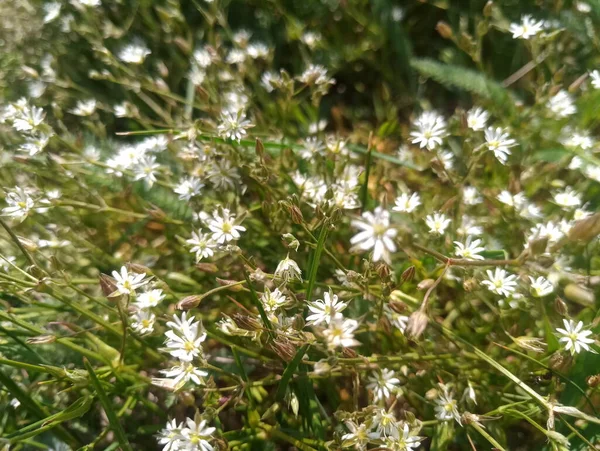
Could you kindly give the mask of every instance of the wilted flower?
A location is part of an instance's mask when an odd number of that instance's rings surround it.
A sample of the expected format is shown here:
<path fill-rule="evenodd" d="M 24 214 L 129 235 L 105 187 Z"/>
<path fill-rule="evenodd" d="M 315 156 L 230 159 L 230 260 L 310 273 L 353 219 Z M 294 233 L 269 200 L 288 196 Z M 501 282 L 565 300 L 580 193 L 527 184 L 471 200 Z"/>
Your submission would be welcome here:
<path fill-rule="evenodd" d="M 302 282 L 302 273 L 298 265 L 294 260 L 290 259 L 288 254 L 285 259 L 281 260 L 278 265 L 274 273 L 275 277 L 283 281 L 283 283 L 287 283 L 292 280 L 296 279 Z"/>

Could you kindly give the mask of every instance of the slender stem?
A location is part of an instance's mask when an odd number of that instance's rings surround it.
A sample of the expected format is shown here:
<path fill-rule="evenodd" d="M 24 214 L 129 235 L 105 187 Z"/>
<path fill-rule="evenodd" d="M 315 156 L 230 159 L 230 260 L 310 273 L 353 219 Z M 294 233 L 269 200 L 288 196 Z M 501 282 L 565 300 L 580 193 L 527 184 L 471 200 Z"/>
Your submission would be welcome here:
<path fill-rule="evenodd" d="M 7 232 L 20 250 L 32 266 L 39 267 L 36 261 L 32 255 L 26 250 L 17 236 L 8 225 L 1 217 L 0 220 L 0 224 Z"/>

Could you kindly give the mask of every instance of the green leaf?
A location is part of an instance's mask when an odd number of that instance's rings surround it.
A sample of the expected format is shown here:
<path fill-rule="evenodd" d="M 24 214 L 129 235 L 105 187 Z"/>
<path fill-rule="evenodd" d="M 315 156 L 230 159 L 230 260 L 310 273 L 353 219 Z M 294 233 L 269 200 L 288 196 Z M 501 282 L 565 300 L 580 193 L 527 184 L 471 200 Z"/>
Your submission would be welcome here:
<path fill-rule="evenodd" d="M 97 394 L 108 419 L 111 428 L 115 434 L 118 442 L 124 451 L 133 451 L 128 441 L 124 431 L 121 425 L 118 417 L 112 407 L 112 404 L 102 386 L 93 368 L 88 360 L 84 357 L 84 364 L 89 374 L 91 382 Z"/>
<path fill-rule="evenodd" d="M 531 156 L 534 161 L 541 161 L 553 163 L 559 161 L 570 153 L 566 149 L 562 148 L 552 148 L 550 149 L 546 149 L 540 150 L 536 152 Z"/>

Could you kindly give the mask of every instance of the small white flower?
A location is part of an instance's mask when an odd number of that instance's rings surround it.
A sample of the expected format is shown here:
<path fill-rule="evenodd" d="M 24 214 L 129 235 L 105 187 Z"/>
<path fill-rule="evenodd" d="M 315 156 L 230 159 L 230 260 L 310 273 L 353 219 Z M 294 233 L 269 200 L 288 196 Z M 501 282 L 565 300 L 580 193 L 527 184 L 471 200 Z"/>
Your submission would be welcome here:
<path fill-rule="evenodd" d="M 182 436 L 180 449 L 187 451 L 214 451 L 213 447 L 208 441 L 212 439 L 212 435 L 216 429 L 213 427 L 207 427 L 205 419 L 197 423 L 189 417 L 186 421 L 186 426 L 182 429 L 181 434 Z"/>
<path fill-rule="evenodd" d="M 2 215 L 16 218 L 17 219 L 23 221 L 34 207 L 35 205 L 34 201 L 27 192 L 26 190 L 20 187 L 14 187 L 12 191 L 7 192 L 5 199 L 7 206 L 2 209 Z"/>
<path fill-rule="evenodd" d="M 548 280 L 541 276 L 536 278 L 529 276 L 530 282 L 531 282 L 530 289 L 533 296 L 538 297 L 543 297 L 553 292 L 554 289 L 552 284 Z"/>
<path fill-rule="evenodd" d="M 201 343 L 205 340 L 207 335 L 200 321 L 194 321 L 194 318 L 187 318 L 187 312 L 184 312 L 180 318 L 175 315 L 173 317 L 174 321 L 167 322 L 167 326 L 171 329 L 164 334 L 167 338 L 165 344 L 167 352 L 173 357 L 186 362 L 190 362 L 196 357 L 202 355 Z"/>
<path fill-rule="evenodd" d="M 152 312 L 146 309 L 141 309 L 134 313 L 133 318 L 131 325 L 132 329 L 139 333 L 143 335 L 151 333 L 154 329 L 154 325 L 156 317 Z"/>
<path fill-rule="evenodd" d="M 95 112 L 97 103 L 95 99 L 90 99 L 88 100 L 82 100 L 78 101 L 76 105 L 70 112 L 75 115 L 82 116 L 90 116 Z"/>
<path fill-rule="evenodd" d="M 487 122 L 489 119 L 489 113 L 481 108 L 479 106 L 468 111 L 467 118 L 467 126 L 471 129 L 475 131 L 483 130 L 486 126 Z"/>
<path fill-rule="evenodd" d="M 181 388 L 186 382 L 191 381 L 198 385 L 204 385 L 204 380 L 202 379 L 210 374 L 208 372 L 197 367 L 192 362 L 180 362 L 179 365 L 173 367 L 167 370 L 161 370 L 161 373 L 167 378 L 172 379 L 175 389 Z"/>
<path fill-rule="evenodd" d="M 414 124 L 417 130 L 410 133 L 413 144 L 419 144 L 419 148 L 427 148 L 428 150 L 432 150 L 442 145 L 443 139 L 447 135 L 446 127 L 446 123 L 443 117 L 434 112 L 424 112 L 415 122 Z"/>
<path fill-rule="evenodd" d="M 358 321 L 351 319 L 345 319 L 339 315 L 332 319 L 327 328 L 322 331 L 325 338 L 327 345 L 330 350 L 340 347 L 351 347 L 361 345 L 354 337 L 354 332 L 358 327 Z"/>
<path fill-rule="evenodd" d="M 392 325 L 397 328 L 400 332 L 404 334 L 409 320 L 408 316 L 399 313 L 392 309 L 388 305 L 384 305 L 384 313 Z"/>
<path fill-rule="evenodd" d="M 411 193 L 413 194 L 406 193 L 402 193 L 395 201 L 395 205 L 392 209 L 393 211 L 400 212 L 410 213 L 414 211 L 421 203 L 419 193 Z"/>
<path fill-rule="evenodd" d="M 142 293 L 138 295 L 135 302 L 137 307 L 141 309 L 147 309 L 153 307 L 155 307 L 166 297 L 161 289 L 153 289 Z"/>
<path fill-rule="evenodd" d="M 394 437 L 398 435 L 398 423 L 393 413 L 394 412 L 389 412 L 384 409 L 378 409 L 372 417 L 371 427 L 375 431 L 371 433 L 373 438 L 388 437 Z"/>
<path fill-rule="evenodd" d="M 347 307 L 347 303 L 338 300 L 338 296 L 334 294 L 330 289 L 328 292 L 323 293 L 323 300 L 319 299 L 313 302 L 308 302 L 308 307 L 311 314 L 306 319 L 308 325 L 318 325 L 322 323 L 330 324 L 333 318 L 339 315 Z"/>
<path fill-rule="evenodd" d="M 488 149 L 493 152 L 495 156 L 502 164 L 506 163 L 508 155 L 512 155 L 509 149 L 517 144 L 515 140 L 511 138 L 509 134 L 499 127 L 495 128 L 490 127 L 485 130 L 485 138 Z"/>
<path fill-rule="evenodd" d="M 457 401 L 453 398 L 452 393 L 449 393 L 447 387 L 442 385 L 442 392 L 436 400 L 436 406 L 435 408 L 436 418 L 443 421 L 448 421 L 454 419 L 460 424 L 460 416 L 457 407 Z"/>
<path fill-rule="evenodd" d="M 177 423 L 176 418 L 167 423 L 165 428 L 161 430 L 158 436 L 158 443 L 163 446 L 163 451 L 174 451 L 179 450 L 179 444 L 182 437 L 181 432 L 183 425 Z"/>
<path fill-rule="evenodd" d="M 581 195 L 568 186 L 564 191 L 558 192 L 554 194 L 554 200 L 556 203 L 558 205 L 565 208 L 570 208 L 577 207 L 581 206 L 582 201 L 581 199 Z"/>
<path fill-rule="evenodd" d="M 179 195 L 179 200 L 190 200 L 191 198 L 199 195 L 201 190 L 205 186 L 198 178 L 194 177 L 190 177 L 182 179 L 178 186 L 174 188 L 174 192 Z"/>
<path fill-rule="evenodd" d="M 201 230 L 198 230 L 198 232 L 192 232 L 192 238 L 185 241 L 192 246 L 189 252 L 195 253 L 197 262 L 203 259 L 211 257 L 214 255 L 214 251 L 217 246 L 213 239 L 207 234 L 203 234 Z"/>
<path fill-rule="evenodd" d="M 297 279 L 301 282 L 302 280 L 302 273 L 298 265 L 294 260 L 290 259 L 288 254 L 285 259 L 281 260 L 278 265 L 274 273 L 275 278 L 279 279 L 283 281 L 283 283 L 288 283 L 290 280 Z"/>
<path fill-rule="evenodd" d="M 326 85 L 335 84 L 335 80 L 328 76 L 327 71 L 325 67 L 319 65 L 315 65 L 311 64 L 301 75 L 299 78 L 300 82 L 309 85 Z"/>
<path fill-rule="evenodd" d="M 385 439 L 386 450 L 387 448 L 391 451 L 409 451 L 418 448 L 423 438 L 415 435 L 411 435 L 409 427 L 407 423 L 404 423 L 402 427 L 402 431 L 401 435 L 399 429 L 396 433 L 396 436 L 390 436 Z"/>
<path fill-rule="evenodd" d="M 221 121 L 218 127 L 218 134 L 222 137 L 240 142 L 247 134 L 247 129 L 253 127 L 253 125 L 245 116 L 241 110 L 236 113 L 230 112 L 224 112 L 221 117 Z"/>
<path fill-rule="evenodd" d="M 472 186 L 466 186 L 463 190 L 463 202 L 467 205 L 473 206 L 478 204 L 482 202 L 482 198 L 476 188 Z"/>
<path fill-rule="evenodd" d="M 373 249 L 373 261 L 376 262 L 382 259 L 390 265 L 391 259 L 390 254 L 396 251 L 396 246 L 393 239 L 397 234 L 397 229 L 390 227 L 390 215 L 388 211 L 384 210 L 378 206 L 373 213 L 369 212 L 364 212 L 361 219 L 356 219 L 351 222 L 352 226 L 357 228 L 361 231 L 351 238 L 350 242 L 353 246 L 353 249 L 358 249 L 366 251 Z"/>
<path fill-rule="evenodd" d="M 549 99 L 548 103 L 548 107 L 553 113 L 559 117 L 566 117 L 576 113 L 576 108 L 573 99 L 569 93 L 565 90 L 561 90 Z"/>
<path fill-rule="evenodd" d="M 594 70 L 594 71 L 590 73 L 591 80 L 592 86 L 596 89 L 600 89 L 600 71 L 598 70 Z"/>
<path fill-rule="evenodd" d="M 572 320 L 563 319 L 564 328 L 557 328 L 556 331 L 563 336 L 558 340 L 565 343 L 565 350 L 570 351 L 573 356 L 576 353 L 580 353 L 582 349 L 593 352 L 596 352 L 588 346 L 594 342 L 594 340 L 588 337 L 594 333 L 590 330 L 583 330 L 583 322 L 579 321 L 577 324 Z"/>
<path fill-rule="evenodd" d="M 390 398 L 391 394 L 397 391 L 400 381 L 395 375 L 394 371 L 383 369 L 382 370 L 369 377 L 369 382 L 366 387 L 373 392 L 374 398 L 375 401 L 386 400 Z"/>
<path fill-rule="evenodd" d="M 510 25 L 509 31 L 513 34 L 512 38 L 528 39 L 534 36 L 543 30 L 544 21 L 537 21 L 529 15 L 524 15 L 521 19 L 521 23 L 514 23 Z"/>
<path fill-rule="evenodd" d="M 483 280 L 481 284 L 487 286 L 488 290 L 494 293 L 507 297 L 515 291 L 517 283 L 515 275 L 507 273 L 504 269 L 496 268 L 494 273 L 490 270 L 486 271 L 489 280 Z"/>
<path fill-rule="evenodd" d="M 523 193 L 518 193 L 514 195 L 508 191 L 504 189 L 497 197 L 498 200 L 506 205 L 513 207 L 518 210 L 522 208 L 525 204 L 527 200 Z"/>
<path fill-rule="evenodd" d="M 473 241 L 471 241 L 472 237 L 468 236 L 464 244 L 456 240 L 454 243 L 456 247 L 455 251 L 455 255 L 462 258 L 467 259 L 478 260 L 482 260 L 485 258 L 479 254 L 485 250 L 485 248 L 479 246 L 481 243 L 481 239 L 476 239 Z"/>
<path fill-rule="evenodd" d="M 366 450 L 366 446 L 372 438 L 372 433 L 370 433 L 366 423 L 358 424 L 353 421 L 345 421 L 345 425 L 350 432 L 345 434 L 341 437 L 342 441 L 342 447 L 346 448 L 353 447 L 357 450 Z"/>
<path fill-rule="evenodd" d="M 45 14 L 43 19 L 44 23 L 49 23 L 55 20 L 60 14 L 62 6 L 59 2 L 52 2 L 44 4 L 43 9 Z"/>
<path fill-rule="evenodd" d="M 161 167 L 156 162 L 156 157 L 152 156 L 146 156 L 141 158 L 134 166 L 135 180 L 144 180 L 144 181 L 148 187 L 152 187 L 156 180 L 156 170 Z"/>
<path fill-rule="evenodd" d="M 244 232 L 246 228 L 240 225 L 235 225 L 235 215 L 231 214 L 230 210 L 225 208 L 217 209 L 213 212 L 213 217 L 207 220 L 207 225 L 212 233 L 212 239 L 219 244 L 224 244 L 234 240 L 237 240 L 241 237 L 240 232 Z"/>
<path fill-rule="evenodd" d="M 284 294 L 277 288 L 271 292 L 267 286 L 264 291 L 261 297 L 261 302 L 264 308 L 267 313 L 273 313 L 288 303 L 288 301 Z"/>
<path fill-rule="evenodd" d="M 150 49 L 142 42 L 138 40 L 127 45 L 122 48 L 118 54 L 118 58 L 122 61 L 126 63 L 137 64 L 142 64 L 147 56 L 151 54 Z"/>
<path fill-rule="evenodd" d="M 135 290 L 145 285 L 149 282 L 145 274 L 129 273 L 125 265 L 120 268 L 120 273 L 116 271 L 112 271 L 112 275 L 116 283 L 117 291 L 110 296 L 121 294 L 131 296 L 135 296 Z"/>
<path fill-rule="evenodd" d="M 425 220 L 426 224 L 429 228 L 429 232 L 433 234 L 442 235 L 448 226 L 451 222 L 451 219 L 447 218 L 444 214 L 439 213 L 435 213 L 435 214 L 427 216 Z"/>

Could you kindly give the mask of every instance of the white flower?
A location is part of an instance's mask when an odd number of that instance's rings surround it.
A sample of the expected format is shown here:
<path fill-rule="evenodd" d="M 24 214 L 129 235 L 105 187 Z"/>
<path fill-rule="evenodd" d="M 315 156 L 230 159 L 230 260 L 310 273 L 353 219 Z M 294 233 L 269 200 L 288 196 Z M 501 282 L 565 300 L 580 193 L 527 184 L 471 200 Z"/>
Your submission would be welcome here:
<path fill-rule="evenodd" d="M 116 283 L 117 291 L 109 296 L 122 294 L 131 296 L 135 296 L 135 290 L 145 285 L 149 282 L 149 279 L 145 279 L 146 275 L 145 274 L 129 273 L 125 265 L 120 268 L 120 273 L 116 271 L 112 271 L 112 275 Z"/>
<path fill-rule="evenodd" d="M 486 126 L 487 122 L 489 118 L 489 113 L 481 108 L 479 106 L 468 111 L 467 118 L 467 126 L 471 129 L 475 131 L 483 130 Z"/>
<path fill-rule="evenodd" d="M 323 85 L 334 84 L 335 80 L 329 77 L 326 68 L 320 65 L 315 65 L 311 64 L 301 75 L 299 78 L 300 82 L 304 83 L 308 85 L 314 84 L 317 85 Z"/>
<path fill-rule="evenodd" d="M 485 130 L 485 138 L 488 149 L 493 152 L 495 156 L 502 164 L 506 163 L 508 155 L 511 155 L 510 147 L 513 147 L 517 144 L 515 140 L 510 138 L 509 134 L 499 127 L 495 128 L 490 127 Z"/>
<path fill-rule="evenodd" d="M 298 265 L 294 260 L 290 259 L 288 254 L 285 259 L 281 260 L 278 265 L 274 273 L 275 278 L 279 279 L 283 281 L 283 283 L 288 283 L 290 280 L 297 279 L 301 282 L 302 280 L 302 273 Z"/>
<path fill-rule="evenodd" d="M 456 247 L 455 251 L 455 255 L 466 259 L 479 260 L 483 260 L 484 258 L 482 255 L 477 255 L 486 250 L 484 249 L 486 248 L 478 246 L 481 244 L 481 239 L 476 239 L 473 241 L 471 241 L 472 237 L 468 236 L 466 240 L 465 244 L 458 241 L 453 241 Z"/>
<path fill-rule="evenodd" d="M 132 329 L 141 334 L 147 334 L 153 332 L 154 328 L 154 324 L 156 319 L 155 315 L 150 311 L 146 309 L 142 309 L 135 312 L 133 316 L 133 320 L 131 324 Z"/>
<path fill-rule="evenodd" d="M 28 104 L 23 104 L 15 111 L 16 115 L 11 119 L 13 120 L 12 125 L 15 130 L 22 132 L 31 132 L 36 131 L 43 122 L 45 114 L 42 108 L 26 105 Z"/>
<path fill-rule="evenodd" d="M 271 71 L 267 71 L 262 74 L 261 79 L 261 84 L 265 89 L 269 93 L 274 91 L 275 87 L 281 84 L 282 80 L 281 75 Z"/>
<path fill-rule="evenodd" d="M 389 449 L 391 451 L 409 451 L 413 449 L 417 449 L 419 447 L 422 437 L 410 435 L 410 430 L 408 424 L 404 422 L 402 429 L 402 434 L 400 435 L 398 430 L 395 436 L 391 436 L 386 438 L 385 443 L 386 449 Z"/>
<path fill-rule="evenodd" d="M 369 212 L 364 212 L 361 219 L 356 219 L 351 222 L 352 226 L 362 230 L 351 238 L 350 242 L 354 249 L 368 250 L 373 249 L 373 261 L 377 262 L 382 259 L 389 264 L 391 263 L 390 253 L 396 252 L 396 246 L 393 239 L 397 234 L 397 230 L 390 226 L 390 215 L 388 211 L 384 210 L 378 206 L 373 213 Z"/>
<path fill-rule="evenodd" d="M 96 109 L 96 104 L 97 104 L 95 99 L 90 99 L 88 100 L 82 100 L 78 101 L 76 105 L 70 112 L 75 115 L 82 116 L 89 116 L 93 114 Z"/>
<path fill-rule="evenodd" d="M 166 297 L 161 289 L 153 289 L 139 294 L 135 301 L 137 307 L 141 309 L 147 309 L 153 307 L 155 307 Z"/>
<path fill-rule="evenodd" d="M 513 34 L 512 38 L 528 39 L 534 36 L 543 30 L 543 21 L 537 21 L 533 19 L 530 15 L 524 15 L 521 19 L 521 24 L 514 23 L 510 25 L 509 31 Z"/>
<path fill-rule="evenodd" d="M 430 228 L 430 233 L 439 235 L 443 234 L 446 229 L 451 222 L 451 219 L 447 218 L 444 214 L 436 213 L 435 214 L 427 216 L 425 220 L 426 224 Z"/>
<path fill-rule="evenodd" d="M 304 140 L 303 147 L 300 153 L 301 158 L 308 160 L 312 160 L 315 156 L 323 154 L 325 147 L 321 140 L 316 137 L 310 137 Z"/>
<path fill-rule="evenodd" d="M 460 424 L 460 416 L 457 407 L 457 401 L 453 397 L 451 393 L 449 393 L 446 386 L 442 386 L 442 392 L 436 400 L 436 405 L 435 410 L 436 416 L 439 420 L 446 421 L 454 419 Z"/>
<path fill-rule="evenodd" d="M 347 307 L 347 303 L 338 300 L 338 296 L 334 294 L 330 289 L 328 292 L 323 293 L 323 300 L 319 299 L 313 302 L 308 302 L 308 307 L 311 313 L 313 313 L 306 317 L 307 325 L 318 325 L 322 323 L 330 324 L 333 318 L 339 315 Z"/>
<path fill-rule="evenodd" d="M 157 179 L 155 173 L 158 168 L 160 168 L 160 165 L 156 163 L 156 157 L 152 156 L 145 156 L 140 159 L 134 166 L 135 180 L 144 180 L 148 187 L 152 187 L 154 183 Z"/>
<path fill-rule="evenodd" d="M 399 379 L 395 377 L 395 372 L 387 369 L 383 369 L 370 377 L 369 378 L 369 382 L 366 389 L 373 391 L 374 399 L 375 401 L 386 400 L 390 398 L 391 394 L 397 390 L 400 383 Z"/>
<path fill-rule="evenodd" d="M 277 288 L 272 292 L 271 292 L 267 286 L 264 291 L 261 297 L 261 302 L 266 312 L 271 313 L 275 312 L 281 307 L 288 303 L 288 301 L 284 294 Z"/>
<path fill-rule="evenodd" d="M 424 112 L 415 122 L 414 126 L 418 129 L 410 133 L 413 144 L 419 144 L 419 148 L 427 148 L 428 150 L 432 150 L 441 145 L 446 134 L 446 123 L 443 117 L 434 112 Z"/>
<path fill-rule="evenodd" d="M 62 6 L 59 2 L 52 2 L 44 4 L 43 9 L 45 14 L 43 19 L 44 23 L 49 23 L 53 21 L 58 17 L 59 17 Z"/>
<path fill-rule="evenodd" d="M 149 48 L 141 41 L 138 40 L 123 47 L 118 54 L 118 58 L 122 61 L 126 63 L 139 64 L 143 63 L 146 57 L 152 53 Z"/>
<path fill-rule="evenodd" d="M 235 216 L 231 214 L 229 209 L 223 208 L 219 211 L 218 209 L 214 210 L 212 218 L 207 220 L 207 225 L 212 233 L 212 239 L 219 244 L 223 244 L 233 240 L 236 240 L 240 238 L 240 232 L 246 231 L 246 228 L 240 225 L 235 225 Z"/>
<path fill-rule="evenodd" d="M 164 446 L 162 451 L 175 451 L 180 449 L 179 445 L 181 437 L 181 431 L 183 424 L 177 424 L 176 418 L 167 423 L 165 428 L 161 430 L 158 436 L 158 443 Z"/>
<path fill-rule="evenodd" d="M 589 74 L 592 80 L 592 86 L 597 89 L 600 89 L 600 72 L 599 70 L 595 70 Z"/>
<path fill-rule="evenodd" d="M 411 193 L 413 194 L 406 193 L 402 193 L 395 201 L 395 205 L 392 209 L 393 211 L 410 213 L 414 211 L 421 203 L 419 193 Z"/>
<path fill-rule="evenodd" d="M 194 321 L 194 318 L 187 318 L 185 311 L 180 318 L 175 315 L 173 316 L 174 320 L 166 323 L 170 330 L 165 333 L 167 339 L 165 343 L 166 350 L 171 356 L 183 361 L 190 362 L 196 357 L 202 354 L 201 343 L 205 340 L 207 335 L 200 321 Z"/>
<path fill-rule="evenodd" d="M 191 381 L 198 385 L 204 385 L 203 377 L 208 376 L 208 372 L 197 367 L 193 363 L 181 361 L 178 365 L 166 370 L 161 370 L 161 373 L 167 378 L 172 379 L 175 389 L 181 388 L 186 382 Z"/>
<path fill-rule="evenodd" d="M 353 447 L 358 450 L 365 450 L 368 443 L 372 437 L 367 427 L 367 423 L 363 423 L 359 425 L 352 421 L 345 421 L 345 425 L 350 432 L 345 434 L 341 437 L 342 441 L 342 447 L 346 448 Z"/>
<path fill-rule="evenodd" d="M 483 280 L 481 284 L 487 286 L 488 290 L 494 293 L 507 297 L 514 292 L 517 284 L 515 275 L 507 273 L 504 269 L 496 268 L 494 273 L 490 270 L 486 271 L 489 280 Z"/>
<path fill-rule="evenodd" d="M 553 113 L 559 117 L 566 117 L 575 113 L 576 113 L 576 108 L 573 100 L 571 96 L 566 90 L 561 90 L 549 99 L 548 103 L 548 107 Z"/>
<path fill-rule="evenodd" d="M 194 51 L 193 56 L 195 63 L 199 66 L 205 69 L 211 65 L 213 60 L 211 53 L 207 49 L 203 48 L 199 48 Z"/>
<path fill-rule="evenodd" d="M 400 332 L 404 333 L 408 322 L 408 316 L 403 315 L 390 308 L 388 305 L 384 305 L 384 313 L 391 324 L 401 331 Z"/>
<path fill-rule="evenodd" d="M 531 284 L 530 289 L 533 296 L 538 297 L 542 297 L 552 293 L 554 289 L 552 284 L 548 280 L 541 276 L 536 278 L 529 276 Z"/>
<path fill-rule="evenodd" d="M 594 339 L 588 338 L 593 332 L 590 330 L 583 330 L 583 322 L 579 321 L 577 324 L 572 320 L 563 319 L 564 328 L 557 328 L 556 331 L 563 336 L 558 340 L 565 343 L 565 350 L 570 351 L 571 354 L 580 353 L 582 348 L 583 350 L 594 352 L 589 346 L 589 344 L 594 343 Z"/>
<path fill-rule="evenodd" d="M 513 207 L 516 209 L 521 209 L 522 206 L 524 206 L 527 200 L 523 193 L 518 193 L 513 195 L 508 191 L 504 189 L 497 197 L 498 200 L 506 205 Z"/>
<path fill-rule="evenodd" d="M 200 229 L 198 232 L 192 232 L 192 238 L 185 241 L 192 246 L 189 252 L 196 253 L 196 260 L 197 262 L 205 258 L 208 258 L 214 256 L 214 250 L 217 246 L 213 239 L 207 234 L 203 234 Z"/>
<path fill-rule="evenodd" d="M 354 332 L 358 327 L 358 321 L 351 319 L 345 319 L 340 316 L 333 318 L 329 324 L 328 328 L 323 330 L 323 334 L 325 338 L 328 348 L 332 350 L 338 347 L 353 347 L 361 344 L 354 338 Z"/>
<path fill-rule="evenodd" d="M 190 200 L 191 198 L 200 194 L 201 189 L 204 185 L 198 178 L 194 177 L 190 177 L 188 178 L 182 179 L 178 186 L 174 189 L 174 193 L 179 194 L 179 200 Z"/>
<path fill-rule="evenodd" d="M 26 190 L 20 187 L 14 187 L 12 191 L 7 192 L 5 199 L 7 206 L 2 209 L 2 215 L 5 216 L 13 217 L 21 221 L 25 219 L 29 213 L 34 207 L 35 204 L 33 200 L 29 195 Z"/>
<path fill-rule="evenodd" d="M 467 205 L 476 205 L 482 202 L 482 199 L 480 195 L 479 197 L 479 193 L 475 187 L 470 186 L 466 186 L 463 190 L 463 202 Z"/>
<path fill-rule="evenodd" d="M 556 203 L 558 205 L 565 208 L 579 207 L 582 203 L 581 199 L 581 195 L 568 186 L 564 191 L 558 192 L 554 194 L 554 200 Z"/>
<path fill-rule="evenodd" d="M 208 442 L 213 438 L 212 435 L 216 429 L 213 427 L 206 427 L 206 421 L 203 420 L 197 423 L 190 418 L 187 418 L 186 423 L 186 427 L 183 428 L 181 432 L 182 437 L 180 450 L 190 451 L 194 450 L 203 451 L 214 451 L 213 446 Z"/>
<path fill-rule="evenodd" d="M 221 159 L 212 162 L 207 174 L 208 179 L 216 190 L 233 190 L 240 178 L 237 167 L 232 164 L 231 161 L 225 159 Z"/>
<path fill-rule="evenodd" d="M 372 417 L 371 428 L 376 430 L 372 434 L 372 438 L 389 437 L 393 437 L 398 435 L 398 423 L 393 413 L 394 412 L 389 412 L 384 409 L 378 409 Z"/>
<path fill-rule="evenodd" d="M 299 39 L 311 49 L 315 48 L 322 38 L 321 34 L 317 32 L 313 31 L 307 31 L 303 33 L 303 35 Z"/>
<path fill-rule="evenodd" d="M 247 129 L 253 127 L 253 125 L 245 116 L 241 110 L 236 113 L 230 112 L 224 112 L 221 117 L 221 121 L 218 127 L 218 134 L 222 137 L 240 142 L 247 134 Z"/>

